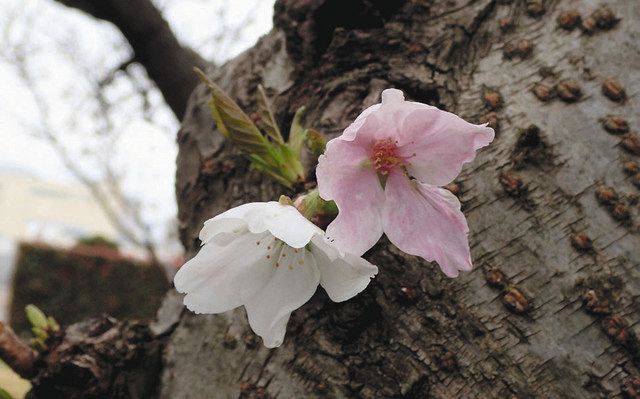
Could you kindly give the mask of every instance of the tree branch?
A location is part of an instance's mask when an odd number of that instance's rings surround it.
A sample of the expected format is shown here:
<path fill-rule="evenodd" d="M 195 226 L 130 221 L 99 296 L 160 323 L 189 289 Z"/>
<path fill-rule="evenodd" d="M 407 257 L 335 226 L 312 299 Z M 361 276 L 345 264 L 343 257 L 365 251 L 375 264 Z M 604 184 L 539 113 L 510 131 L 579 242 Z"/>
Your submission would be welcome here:
<path fill-rule="evenodd" d="M 163 95 L 164 99 L 178 118 L 182 120 L 188 99 L 198 82 L 192 71 L 193 66 L 204 68 L 208 65 L 205 60 L 192 50 L 181 45 L 159 11 L 150 0 L 55 0 L 67 6 L 78 9 L 96 18 L 111 22 L 119 29 L 131 46 L 135 54 L 135 60 L 144 66 L 149 76 L 155 83 Z"/>
<path fill-rule="evenodd" d="M 0 322 L 0 358 L 5 362 L 17 373 L 24 378 L 28 378 L 32 376 L 34 371 L 34 365 L 37 358 L 37 352 L 20 340 L 10 327 L 4 325 L 4 323 Z"/>
<path fill-rule="evenodd" d="M 38 122 L 34 128 L 36 134 L 47 141 L 56 152 L 67 169 L 74 177 L 86 187 L 115 229 L 126 239 L 133 244 L 146 249 L 152 262 L 158 263 L 157 254 L 152 239 L 151 234 L 140 214 L 140 210 L 130 204 L 126 199 L 120 188 L 114 189 L 117 184 L 115 174 L 108 164 L 103 165 L 106 171 L 108 187 L 104 187 L 82 169 L 82 165 L 70 154 L 65 146 L 60 140 L 53 127 L 49 122 L 51 113 L 50 108 L 37 89 L 35 81 L 29 73 L 26 63 L 25 55 L 19 50 L 14 52 L 12 62 L 15 67 L 22 82 L 32 95 L 37 111 L 36 118 Z M 108 125 L 110 123 L 108 114 L 105 109 L 101 107 L 101 115 Z M 99 97 L 98 101 L 102 103 Z"/>

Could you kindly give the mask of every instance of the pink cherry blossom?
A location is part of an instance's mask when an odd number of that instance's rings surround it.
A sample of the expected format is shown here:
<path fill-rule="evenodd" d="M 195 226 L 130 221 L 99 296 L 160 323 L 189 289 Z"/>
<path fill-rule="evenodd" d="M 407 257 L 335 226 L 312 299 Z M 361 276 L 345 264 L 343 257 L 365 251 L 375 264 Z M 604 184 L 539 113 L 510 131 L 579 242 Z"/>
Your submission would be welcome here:
<path fill-rule="evenodd" d="M 334 245 L 345 252 L 361 255 L 375 244 L 385 232 L 389 240 L 404 252 L 422 257 L 429 261 L 437 261 L 446 276 L 455 277 L 460 270 L 471 270 L 472 265 L 467 235 L 469 230 L 458 200 L 451 192 L 439 187 L 450 183 L 459 174 L 464 164 L 473 160 L 478 149 L 488 145 L 494 139 L 494 130 L 484 125 L 473 125 L 453 114 L 425 104 L 405 101 L 401 90 L 387 89 L 382 92 L 382 103 L 367 108 L 341 135 L 327 143 L 325 154 L 320 157 L 317 172 L 319 195 L 326 200 L 335 200 L 339 210 L 338 217 L 327 227 L 327 236 L 334 240 Z"/>

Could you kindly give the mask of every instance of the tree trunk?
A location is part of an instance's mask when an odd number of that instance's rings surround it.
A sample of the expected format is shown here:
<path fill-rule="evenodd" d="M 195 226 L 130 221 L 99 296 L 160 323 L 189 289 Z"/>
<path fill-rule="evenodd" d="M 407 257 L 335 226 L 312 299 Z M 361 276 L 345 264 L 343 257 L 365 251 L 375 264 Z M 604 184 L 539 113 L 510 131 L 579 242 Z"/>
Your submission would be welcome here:
<path fill-rule="evenodd" d="M 409 98 L 453 111 L 473 122 L 496 117 L 500 127 L 496 140 L 465 168 L 457 182 L 468 223 L 475 270 L 454 280 L 446 279 L 437 266 L 403 254 L 384 240 L 365 255 L 381 271 L 365 292 L 344 304 L 332 303 L 322 290 L 292 316 L 283 346 L 273 351 L 262 348 L 248 328 L 243 309 L 219 316 L 197 316 L 185 311 L 166 345 L 161 397 L 397 398 L 444 397 L 614 397 L 626 390 L 631 397 L 640 364 L 638 334 L 640 282 L 637 189 L 623 167 L 625 161 L 638 159 L 638 143 L 604 131 L 599 119 L 611 114 L 622 115 L 632 127 L 638 126 L 640 78 L 639 24 L 640 8 L 634 1 L 608 1 L 618 23 L 603 11 L 588 19 L 601 3 L 593 1 L 383 1 L 281 0 L 276 4 L 275 29 L 250 50 L 210 75 L 243 106 L 251 110 L 257 83 L 269 89 L 284 127 L 302 104 L 309 109 L 305 124 L 336 135 L 366 106 L 378 101 L 381 89 L 396 86 Z M 247 169 L 247 163 L 230 150 L 214 127 L 206 105 L 207 91 L 200 86 L 191 98 L 179 137 L 177 188 L 182 241 L 193 255 L 198 247 L 197 233 L 206 219 L 242 202 L 275 199 L 283 190 Z M 618 78 L 630 97 L 618 104 L 605 96 L 601 84 L 607 78 Z M 580 12 L 584 26 L 568 31 L 573 15 L 558 16 L 569 9 Z M 538 85 L 538 99 L 531 89 L 539 81 L 556 90 L 548 93 Z M 611 84 L 606 91 L 614 99 L 618 93 Z"/>
<path fill-rule="evenodd" d="M 452 111 L 474 122 L 486 120 L 501 125 L 496 140 L 465 168 L 455 187 L 468 220 L 475 270 L 454 280 L 445 278 L 436 265 L 402 253 L 384 240 L 365 255 L 381 269 L 365 292 L 345 303 L 333 304 L 322 290 L 292 316 L 283 346 L 267 351 L 249 329 L 243 309 L 216 316 L 195 315 L 183 309 L 175 292 L 168 296 L 152 332 L 163 340 L 163 366 L 159 389 L 160 398 L 440 398 L 529 397 L 562 398 L 638 397 L 640 358 L 639 332 L 640 250 L 637 164 L 640 152 L 637 136 L 609 134 L 624 130 L 624 124 L 610 115 L 622 115 L 632 128 L 639 126 L 640 58 L 640 8 L 634 1 L 607 1 L 618 21 L 603 11 L 590 15 L 602 3 L 588 0 L 496 1 L 279 0 L 276 5 L 275 28 L 250 50 L 210 74 L 245 109 L 255 109 L 253 98 L 258 82 L 270 91 L 281 125 L 287 126 L 299 105 L 309 108 L 305 123 L 335 136 L 387 87 L 401 88 L 407 97 Z M 198 250 L 197 234 L 205 220 L 230 207 L 249 201 L 276 199 L 284 191 L 249 169 L 246 161 L 216 132 L 206 104 L 209 96 L 202 85 L 192 94 L 179 135 L 177 190 L 182 241 L 192 255 Z M 600 87 L 606 78 L 618 78 L 629 97 L 625 101 L 614 83 Z M 576 15 L 560 13 L 570 9 L 581 13 L 583 28 L 569 29 Z"/>

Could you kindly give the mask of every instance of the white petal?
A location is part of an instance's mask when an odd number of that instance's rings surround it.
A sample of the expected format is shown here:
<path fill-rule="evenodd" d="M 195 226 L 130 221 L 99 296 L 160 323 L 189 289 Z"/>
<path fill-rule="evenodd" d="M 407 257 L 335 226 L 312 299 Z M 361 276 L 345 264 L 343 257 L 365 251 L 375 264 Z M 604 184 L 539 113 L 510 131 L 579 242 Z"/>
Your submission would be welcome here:
<path fill-rule="evenodd" d="M 201 233 L 201 240 L 205 238 L 210 239 L 221 232 L 242 232 L 242 226 L 237 219 L 243 220 L 250 232 L 258 234 L 268 230 L 276 237 L 295 248 L 301 248 L 308 244 L 312 236 L 323 231 L 301 215 L 295 207 L 274 201 L 268 202 L 258 202 L 244 204 L 224 212 L 207 221 Z"/>
<path fill-rule="evenodd" d="M 213 240 L 204 245 L 196 256 L 180 268 L 174 278 L 175 287 L 179 292 L 187 294 L 184 299 L 184 304 L 191 310 L 197 313 L 221 313 L 242 305 L 267 284 L 274 272 L 272 265 L 272 259 L 268 259 L 269 252 L 273 253 L 275 246 L 275 240 L 270 234 L 266 233 L 259 235 L 248 232 L 237 237 L 227 245 L 220 245 Z"/>
<path fill-rule="evenodd" d="M 274 348 L 278 347 L 283 343 L 286 332 L 286 327 L 291 314 L 289 311 L 287 314 L 279 319 L 274 323 L 273 327 L 260 336 L 262 337 L 264 346 L 268 348 Z"/>
<path fill-rule="evenodd" d="M 220 244 L 228 243 L 230 238 L 235 238 L 236 235 L 247 230 L 247 224 L 244 220 L 236 218 L 213 218 L 206 221 L 199 235 L 199 239 L 203 245 L 218 236 L 223 241 L 218 243 Z"/>
<path fill-rule="evenodd" d="M 378 272 L 378 268 L 362 258 L 348 253 L 344 254 L 339 253 L 339 251 L 320 236 L 316 236 L 312 241 L 311 252 L 314 255 L 317 266 L 321 274 L 320 283 L 334 302 L 339 302 L 347 300 L 353 297 L 365 289 L 371 280 Z"/>
<path fill-rule="evenodd" d="M 254 228 L 249 230 L 253 233 L 261 233 L 267 230 L 264 226 L 260 228 L 255 227 L 261 220 L 261 216 L 264 212 L 267 206 L 267 202 L 255 202 L 253 203 L 247 203 L 230 209 L 206 221 L 200 233 L 199 238 L 203 245 L 204 244 L 215 238 L 219 245 L 225 245 L 238 235 L 243 233 L 248 229 L 249 224 L 253 224 Z"/>
<path fill-rule="evenodd" d="M 259 212 L 265 208 L 267 203 L 265 202 L 254 202 L 252 203 L 246 203 L 236 207 L 230 209 L 218 215 L 213 218 L 214 220 L 221 219 L 241 219 L 246 220 L 248 214 Z"/>
<path fill-rule="evenodd" d="M 273 347 L 277 346 L 282 342 L 286 329 L 286 323 L 291 312 L 304 304 L 312 297 L 318 286 L 320 275 L 312 255 L 306 249 L 296 249 L 284 246 L 278 261 L 278 267 L 271 266 L 275 271 L 266 285 L 256 293 L 252 299 L 245 304 L 249 323 L 254 332 L 263 338 L 266 346 Z"/>
<path fill-rule="evenodd" d="M 322 230 L 304 217 L 295 207 L 288 205 L 283 205 L 277 202 L 268 202 L 262 215 L 262 222 L 266 228 L 277 238 L 283 241 L 291 247 L 296 248 L 301 248 L 308 244 L 313 236 L 317 234 L 322 234 Z"/>

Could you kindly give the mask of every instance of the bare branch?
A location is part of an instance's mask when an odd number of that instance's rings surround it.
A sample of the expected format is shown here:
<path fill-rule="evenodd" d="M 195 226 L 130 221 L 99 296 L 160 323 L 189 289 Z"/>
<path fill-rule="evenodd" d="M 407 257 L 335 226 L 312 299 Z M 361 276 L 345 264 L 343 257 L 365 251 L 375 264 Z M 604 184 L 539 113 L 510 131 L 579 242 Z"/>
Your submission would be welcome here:
<path fill-rule="evenodd" d="M 157 261 L 156 252 L 151 238 L 151 234 L 143 220 L 138 207 L 133 207 L 119 187 L 113 188 L 119 184 L 115 181 L 115 174 L 106 161 L 102 166 L 107 176 L 112 181 L 107 185 L 111 186 L 109 191 L 105 192 L 105 187 L 84 171 L 78 160 L 71 155 L 61 141 L 50 121 L 51 112 L 47 103 L 37 87 L 35 79 L 30 75 L 24 48 L 20 46 L 12 48 L 10 63 L 14 65 L 22 82 L 30 93 L 34 101 L 37 112 L 35 119 L 37 123 L 33 127 L 37 136 L 47 141 L 56 152 L 67 170 L 80 182 L 86 187 L 113 226 L 126 240 L 135 245 L 147 249 L 152 261 Z M 94 90 L 96 100 L 100 105 L 99 109 L 100 115 L 108 129 L 111 125 L 108 102 L 104 99 L 99 89 Z"/>
<path fill-rule="evenodd" d="M 136 62 L 135 58 L 129 58 L 123 62 L 111 71 L 105 76 L 99 80 L 98 85 L 101 87 L 108 86 L 114 79 L 117 72 L 126 72 L 127 67 L 131 65 Z"/>
<path fill-rule="evenodd" d="M 144 66 L 149 76 L 159 88 L 168 104 L 178 119 L 182 119 L 186 106 L 188 98 L 198 82 L 192 71 L 194 65 L 203 69 L 208 65 L 206 61 L 191 49 L 182 46 L 158 10 L 150 0 L 56 0 L 64 5 L 81 10 L 96 18 L 108 21 L 114 24 L 122 33 L 131 46 L 135 54 L 135 60 Z"/>
<path fill-rule="evenodd" d="M 0 321 L 0 357 L 7 365 L 23 378 L 30 378 L 34 373 L 34 366 L 38 356 L 37 352 L 18 338 L 11 328 Z"/>

